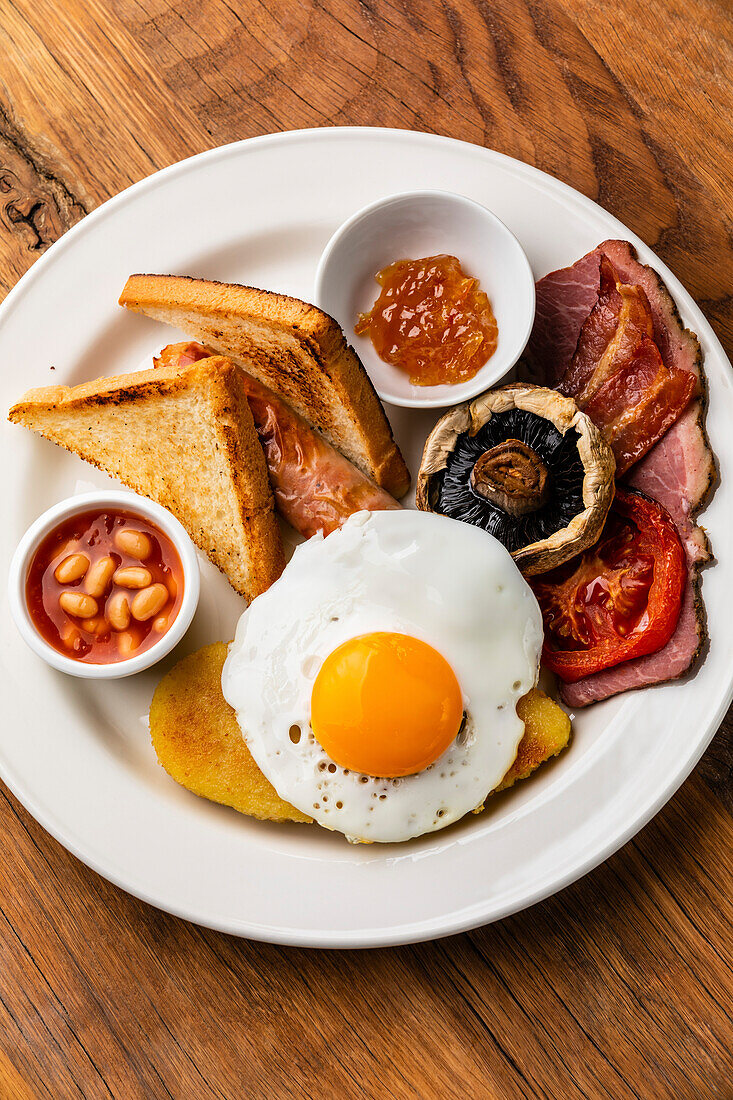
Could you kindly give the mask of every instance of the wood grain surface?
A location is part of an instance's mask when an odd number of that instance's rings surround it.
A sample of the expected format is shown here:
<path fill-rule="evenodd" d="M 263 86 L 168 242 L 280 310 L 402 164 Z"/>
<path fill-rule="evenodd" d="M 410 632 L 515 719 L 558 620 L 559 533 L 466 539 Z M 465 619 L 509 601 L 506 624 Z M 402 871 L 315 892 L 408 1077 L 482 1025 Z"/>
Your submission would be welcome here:
<path fill-rule="evenodd" d="M 437 1097 L 678 1100 L 733 1099 L 731 731 L 731 714 L 692 777 L 649 826 L 606 864 L 554 898 L 499 924 L 435 944 L 370 952 L 309 952 L 248 943 L 188 925 L 126 896 L 69 855 L 0 787 L 0 1098 L 124 1098 Z M 0 289 L 7 292 L 50 243 L 107 197 L 166 164 L 215 145 L 275 130 L 331 124 L 375 124 L 433 131 L 489 146 L 538 166 L 601 202 L 656 249 L 698 299 L 730 355 L 733 351 L 732 136 L 733 12 L 722 0 L 456 0 L 0 0 Z"/>

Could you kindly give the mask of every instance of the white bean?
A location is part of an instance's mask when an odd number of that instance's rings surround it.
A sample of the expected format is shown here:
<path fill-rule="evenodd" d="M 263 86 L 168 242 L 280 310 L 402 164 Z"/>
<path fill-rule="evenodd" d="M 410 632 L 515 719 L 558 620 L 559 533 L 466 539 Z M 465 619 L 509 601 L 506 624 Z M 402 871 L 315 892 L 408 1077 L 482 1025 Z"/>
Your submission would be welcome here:
<path fill-rule="evenodd" d="M 109 626 L 104 616 L 99 616 L 85 620 L 81 624 L 84 630 L 97 636 L 101 636 L 109 631 Z"/>
<path fill-rule="evenodd" d="M 146 621 L 159 613 L 170 597 L 168 591 L 164 584 L 158 583 L 149 586 L 136 594 L 132 601 L 131 608 L 133 617 L 139 621 Z"/>
<path fill-rule="evenodd" d="M 126 631 L 117 634 L 118 648 L 121 657 L 125 658 L 130 656 L 138 646 L 138 642 L 132 633 Z"/>
<path fill-rule="evenodd" d="M 152 580 L 152 576 L 149 570 L 140 566 L 129 566 L 118 568 L 114 574 L 114 578 L 115 583 L 123 587 L 137 589 L 142 589 L 150 586 Z"/>
<path fill-rule="evenodd" d="M 125 631 L 129 625 L 131 616 L 129 600 L 128 595 L 124 592 L 116 592 L 108 601 L 106 607 L 106 613 L 113 631 Z"/>
<path fill-rule="evenodd" d="M 61 584 L 69 584 L 83 577 L 87 571 L 90 564 L 89 559 L 84 553 L 75 553 L 63 559 L 55 569 L 54 574 L 57 581 Z"/>
<path fill-rule="evenodd" d="M 93 597 L 74 591 L 63 591 L 59 597 L 59 604 L 62 610 L 72 617 L 83 619 L 90 619 L 98 616 L 98 603 Z"/>
<path fill-rule="evenodd" d="M 139 560 L 146 560 L 152 552 L 152 545 L 149 536 L 143 532 L 129 528 L 121 528 L 116 532 L 114 541 L 116 546 L 124 553 Z"/>
<path fill-rule="evenodd" d="M 111 556 L 107 555 L 98 559 L 91 567 L 86 575 L 84 586 L 86 592 L 96 598 L 103 596 L 110 584 L 117 565 Z"/>

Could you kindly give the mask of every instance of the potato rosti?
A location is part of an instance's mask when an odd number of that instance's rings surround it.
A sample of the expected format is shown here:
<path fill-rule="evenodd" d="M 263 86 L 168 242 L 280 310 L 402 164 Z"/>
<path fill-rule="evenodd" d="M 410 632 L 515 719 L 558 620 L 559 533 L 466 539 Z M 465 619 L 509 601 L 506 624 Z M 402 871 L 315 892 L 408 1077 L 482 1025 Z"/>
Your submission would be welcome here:
<path fill-rule="evenodd" d="M 174 780 L 195 794 L 231 807 L 244 814 L 265 820 L 307 822 L 312 820 L 281 799 L 255 763 L 243 739 L 233 710 L 224 699 L 221 688 L 221 673 L 228 646 L 220 641 L 185 657 L 165 675 L 155 691 L 150 710 L 150 727 L 153 746 L 161 764 Z M 518 701 L 517 710 L 526 727 L 515 761 L 494 793 L 504 790 L 528 776 L 541 764 L 561 751 L 570 740 L 571 720 L 554 701 L 537 688 Z"/>
<path fill-rule="evenodd" d="M 540 765 L 561 752 L 568 744 L 571 732 L 571 724 L 569 716 L 550 698 L 536 687 L 517 702 L 517 713 L 525 724 L 525 732 L 520 742 L 515 760 L 502 781 L 492 793 L 497 793 L 511 787 L 516 781 L 526 778 Z"/>
<path fill-rule="evenodd" d="M 281 799 L 255 763 L 242 737 L 234 712 L 224 699 L 221 688 L 221 672 L 228 646 L 220 641 L 191 654 L 176 664 L 163 678 L 155 691 L 150 710 L 150 728 L 153 745 L 160 763 L 174 780 L 197 795 L 229 806 L 249 816 L 276 821 L 308 822 L 312 820 Z"/>

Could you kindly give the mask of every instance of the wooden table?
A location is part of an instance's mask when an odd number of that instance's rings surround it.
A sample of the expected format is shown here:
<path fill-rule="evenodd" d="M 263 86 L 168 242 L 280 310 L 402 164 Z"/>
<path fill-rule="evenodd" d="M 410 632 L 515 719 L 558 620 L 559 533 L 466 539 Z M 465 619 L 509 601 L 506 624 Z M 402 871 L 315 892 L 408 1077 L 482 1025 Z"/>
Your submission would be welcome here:
<path fill-rule="evenodd" d="M 629 1098 L 683 1100 L 733 1097 L 731 952 L 731 714 L 690 780 L 649 826 L 606 864 L 558 896 L 497 925 L 430 945 L 370 952 L 314 952 L 256 945 L 199 929 L 133 900 L 79 863 L 44 833 L 5 788 L 0 796 L 3 857 L 0 867 L 0 1097 L 230 1098 L 343 1097 Z M 0 286 L 6 292 L 49 244 L 103 200 L 159 168 L 215 145 L 275 130 L 331 124 L 373 124 L 429 130 L 493 147 L 552 173 L 602 203 L 656 249 L 699 301 L 730 354 L 733 350 L 733 250 L 731 246 L 733 21 L 727 0 L 620 0 L 610 5 L 591 0 L 0 0 Z"/>

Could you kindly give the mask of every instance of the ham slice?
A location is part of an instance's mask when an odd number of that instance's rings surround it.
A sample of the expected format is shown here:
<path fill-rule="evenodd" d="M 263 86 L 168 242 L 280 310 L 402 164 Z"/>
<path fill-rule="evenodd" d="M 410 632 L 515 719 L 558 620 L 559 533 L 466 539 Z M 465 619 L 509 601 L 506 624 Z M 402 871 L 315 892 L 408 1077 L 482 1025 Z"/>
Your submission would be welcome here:
<path fill-rule="evenodd" d="M 699 398 L 686 411 L 655 448 L 630 471 L 625 481 L 632 487 L 645 493 L 663 505 L 674 519 L 691 565 L 699 565 L 710 557 L 707 535 L 695 522 L 695 516 L 705 503 L 716 476 L 713 454 L 707 444 L 702 423 L 703 410 Z"/>
<path fill-rule="evenodd" d="M 700 567 L 711 557 L 706 533 L 695 522 L 695 515 L 705 503 L 715 478 L 715 463 L 703 433 L 701 404 L 698 398 L 646 457 L 634 467 L 626 480 L 629 485 L 646 493 L 664 505 L 676 523 L 688 561 L 688 579 L 680 616 L 675 632 L 667 644 L 655 654 L 635 659 L 585 678 L 573 684 L 560 684 L 560 697 L 567 705 L 576 709 L 625 691 L 678 678 L 691 668 L 702 651 L 706 638 L 704 606 L 700 595 Z"/>
<path fill-rule="evenodd" d="M 600 288 L 600 251 L 596 249 L 571 266 L 548 274 L 536 284 L 536 309 L 534 326 L 523 359 L 527 381 L 554 388 L 567 370 L 575 351 L 582 326 L 598 300 Z"/>
<path fill-rule="evenodd" d="M 572 684 L 559 683 L 561 700 L 569 707 L 577 709 L 628 690 L 665 682 L 683 675 L 690 667 L 700 652 L 704 641 L 704 614 L 696 583 L 688 583 L 684 596 L 679 620 L 675 632 L 665 646 L 656 653 L 634 659 L 584 678 Z"/>
<path fill-rule="evenodd" d="M 700 567 L 711 556 L 707 536 L 694 520 L 704 506 L 716 477 L 715 463 L 704 428 L 705 385 L 699 343 L 695 334 L 684 328 L 674 302 L 656 271 L 638 262 L 633 247 L 626 241 L 608 240 L 568 269 L 552 273 L 537 284 L 537 299 L 543 310 L 529 341 L 528 380 L 555 387 L 571 363 L 584 319 L 577 320 L 584 303 L 590 301 L 587 316 L 601 294 L 601 255 L 607 256 L 624 282 L 642 287 L 651 308 L 654 339 L 665 365 L 689 372 L 696 378 L 695 398 L 655 446 L 631 469 L 624 479 L 629 485 L 648 494 L 666 507 L 676 524 L 688 558 L 688 582 L 677 627 L 670 641 L 658 652 L 600 672 L 572 684 L 560 684 L 561 699 L 575 709 L 629 690 L 674 679 L 689 671 L 703 649 L 706 638 L 704 609 L 699 593 Z M 547 345 L 554 338 L 554 349 Z"/>

